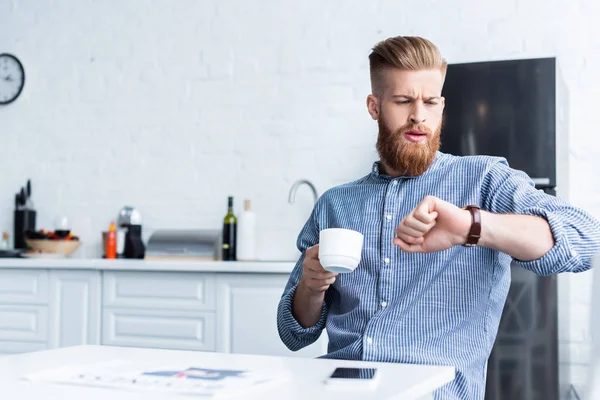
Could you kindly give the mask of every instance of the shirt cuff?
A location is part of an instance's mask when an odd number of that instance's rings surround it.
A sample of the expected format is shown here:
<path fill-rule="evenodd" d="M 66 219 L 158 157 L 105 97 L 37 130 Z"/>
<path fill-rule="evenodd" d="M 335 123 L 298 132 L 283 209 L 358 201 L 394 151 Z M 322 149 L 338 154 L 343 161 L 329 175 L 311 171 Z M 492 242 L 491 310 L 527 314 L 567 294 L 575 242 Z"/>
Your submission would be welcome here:
<path fill-rule="evenodd" d="M 541 217 L 546 219 L 550 226 L 555 242 L 554 246 L 545 254 L 539 259 L 529 261 L 525 261 L 514 259 L 519 265 L 540 275 L 550 275 L 562 272 L 573 272 L 585 269 L 580 256 L 569 240 L 564 224 L 560 215 L 536 207 L 528 211 L 528 214 Z"/>
<path fill-rule="evenodd" d="M 298 287 L 296 283 L 282 298 L 279 305 L 280 333 L 282 339 L 290 349 L 300 349 L 311 344 L 317 340 L 325 326 L 328 311 L 328 307 L 325 301 L 323 303 L 321 315 L 319 320 L 313 327 L 303 328 L 292 314 L 292 305 L 295 292 Z"/>

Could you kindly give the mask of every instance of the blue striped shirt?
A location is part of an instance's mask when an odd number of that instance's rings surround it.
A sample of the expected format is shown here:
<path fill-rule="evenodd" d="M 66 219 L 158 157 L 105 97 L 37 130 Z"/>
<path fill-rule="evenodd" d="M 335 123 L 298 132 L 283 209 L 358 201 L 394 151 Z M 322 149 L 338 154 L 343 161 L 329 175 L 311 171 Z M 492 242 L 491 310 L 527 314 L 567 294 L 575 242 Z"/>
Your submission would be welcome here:
<path fill-rule="evenodd" d="M 600 250 L 600 224 L 587 213 L 537 189 L 526 173 L 510 168 L 504 158 L 485 156 L 460 157 L 438 152 L 435 161 L 422 176 L 393 178 L 379 173 L 379 162 L 374 163 L 372 172 L 357 181 L 331 188 L 321 196 L 298 238 L 297 245 L 302 254 L 290 276 L 279 304 L 277 322 L 280 338 L 290 350 L 296 351 L 315 342 L 326 327 L 329 338 L 327 358 L 455 366 L 456 378 L 435 393 L 435 399 L 484 399 L 486 366 L 494 342 L 510 283 L 511 260 L 540 275 L 584 271 L 590 268 L 593 255 Z M 457 246 L 441 252 L 426 254 L 404 252 L 392 243 L 397 225 L 427 195 L 432 195 L 459 206 L 474 204 L 489 212 L 528 214 L 547 218 L 555 238 L 555 246 L 539 260 L 520 262 L 503 253 L 486 248 Z M 353 273 L 338 275 L 336 282 L 327 290 L 320 320 L 314 327 L 302 328 L 292 314 L 292 301 L 302 270 L 304 250 L 318 243 L 319 230 L 336 227 L 361 231 L 365 238 L 361 263 Z"/>

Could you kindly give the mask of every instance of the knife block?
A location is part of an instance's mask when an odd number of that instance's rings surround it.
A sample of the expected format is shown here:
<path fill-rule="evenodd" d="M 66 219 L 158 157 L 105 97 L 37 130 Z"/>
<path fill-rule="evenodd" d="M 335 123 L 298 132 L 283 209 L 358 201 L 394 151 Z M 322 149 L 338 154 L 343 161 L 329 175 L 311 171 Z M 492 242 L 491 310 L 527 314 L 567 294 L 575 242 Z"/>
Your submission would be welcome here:
<path fill-rule="evenodd" d="M 22 210 L 14 210 L 14 230 L 13 234 L 14 242 L 14 249 L 26 249 L 27 247 L 25 240 L 25 231 L 30 230 L 35 231 L 36 223 L 36 211 L 29 209 Z"/>

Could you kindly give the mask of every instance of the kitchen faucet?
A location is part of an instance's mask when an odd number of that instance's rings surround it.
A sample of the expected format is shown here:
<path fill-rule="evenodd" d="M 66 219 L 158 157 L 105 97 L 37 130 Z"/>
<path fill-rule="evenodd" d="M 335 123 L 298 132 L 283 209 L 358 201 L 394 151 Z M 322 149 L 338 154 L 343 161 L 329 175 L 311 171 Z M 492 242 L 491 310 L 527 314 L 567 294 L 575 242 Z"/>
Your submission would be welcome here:
<path fill-rule="evenodd" d="M 313 194 L 314 200 L 315 205 L 319 197 L 318 196 L 317 191 L 314 185 L 308 180 L 297 180 L 293 185 L 290 190 L 289 197 L 289 203 L 294 205 L 297 190 L 299 189 L 297 188 L 303 184 L 306 184 L 311 190 Z"/>

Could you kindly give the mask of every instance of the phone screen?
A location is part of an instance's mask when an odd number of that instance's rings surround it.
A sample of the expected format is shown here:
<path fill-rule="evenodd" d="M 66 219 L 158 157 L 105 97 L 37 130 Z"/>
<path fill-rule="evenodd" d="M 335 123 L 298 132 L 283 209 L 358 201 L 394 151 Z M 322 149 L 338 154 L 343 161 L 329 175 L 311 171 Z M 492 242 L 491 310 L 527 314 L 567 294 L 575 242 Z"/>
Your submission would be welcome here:
<path fill-rule="evenodd" d="M 376 372 L 376 368 L 336 368 L 332 374 L 330 378 L 335 379 L 350 379 L 365 380 L 369 380 L 374 378 Z"/>

